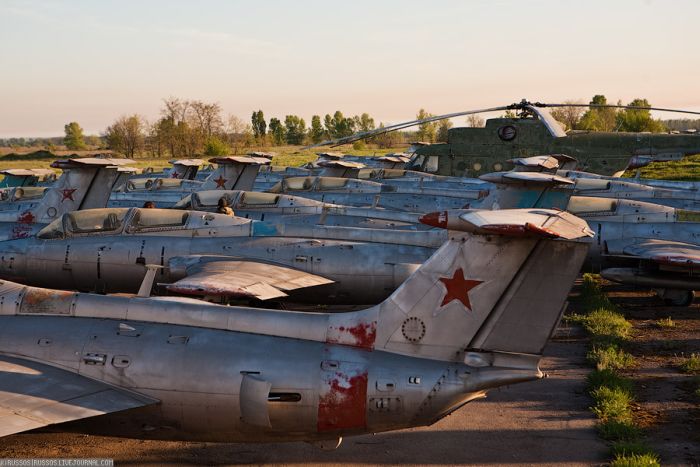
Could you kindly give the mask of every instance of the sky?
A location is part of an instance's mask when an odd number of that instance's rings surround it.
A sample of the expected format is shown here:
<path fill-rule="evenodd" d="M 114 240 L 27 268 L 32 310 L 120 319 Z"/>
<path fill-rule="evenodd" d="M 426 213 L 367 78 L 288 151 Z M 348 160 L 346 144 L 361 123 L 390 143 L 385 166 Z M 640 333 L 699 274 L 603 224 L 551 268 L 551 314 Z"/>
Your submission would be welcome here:
<path fill-rule="evenodd" d="M 420 107 L 437 114 L 509 104 L 527 97 L 530 101 L 552 102 L 574 99 L 589 100 L 595 94 L 605 94 L 610 102 L 645 97 L 655 106 L 700 110 L 700 95 L 697 84 L 700 73 L 700 47 L 695 33 L 700 16 L 700 0 L 529 1 L 359 0 L 348 2 L 292 0 L 288 1 L 142 0 L 96 1 L 0 0 L 0 137 L 62 136 L 64 124 L 76 120 L 88 134 L 99 134 L 119 116 L 137 113 L 151 120 L 158 118 L 163 99 L 169 96 L 220 103 L 224 112 L 249 121 L 251 112 L 261 108 L 267 118 L 295 114 L 307 119 L 340 110 L 347 116 L 367 112 L 378 122 L 394 123 L 413 119 Z"/>

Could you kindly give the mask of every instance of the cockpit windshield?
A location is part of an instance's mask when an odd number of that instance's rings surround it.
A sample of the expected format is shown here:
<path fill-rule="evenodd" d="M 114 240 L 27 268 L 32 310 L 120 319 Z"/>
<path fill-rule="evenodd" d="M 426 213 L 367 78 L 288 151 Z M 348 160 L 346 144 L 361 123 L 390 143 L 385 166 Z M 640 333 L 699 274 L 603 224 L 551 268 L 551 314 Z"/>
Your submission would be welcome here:
<path fill-rule="evenodd" d="M 128 211 L 128 208 L 107 208 L 105 209 L 91 209 L 83 211 L 77 211 L 65 214 L 65 219 L 64 228 L 75 234 L 81 234 L 122 231 L 123 221 Z"/>
<path fill-rule="evenodd" d="M 177 210 L 165 209 L 136 209 L 129 223 L 128 232 L 148 230 L 179 229 L 183 228 L 187 223 L 190 213 Z"/>

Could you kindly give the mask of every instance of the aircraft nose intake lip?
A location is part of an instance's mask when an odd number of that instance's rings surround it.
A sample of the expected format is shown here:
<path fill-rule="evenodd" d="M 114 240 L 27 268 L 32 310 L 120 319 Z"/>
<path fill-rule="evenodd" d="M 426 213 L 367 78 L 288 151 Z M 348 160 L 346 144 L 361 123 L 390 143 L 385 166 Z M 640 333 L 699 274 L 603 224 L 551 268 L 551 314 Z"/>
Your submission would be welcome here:
<path fill-rule="evenodd" d="M 447 225 L 448 215 L 447 211 L 442 211 L 438 212 L 434 212 L 426 214 L 420 217 L 419 220 L 422 223 L 434 227 L 442 228 L 446 228 Z"/>

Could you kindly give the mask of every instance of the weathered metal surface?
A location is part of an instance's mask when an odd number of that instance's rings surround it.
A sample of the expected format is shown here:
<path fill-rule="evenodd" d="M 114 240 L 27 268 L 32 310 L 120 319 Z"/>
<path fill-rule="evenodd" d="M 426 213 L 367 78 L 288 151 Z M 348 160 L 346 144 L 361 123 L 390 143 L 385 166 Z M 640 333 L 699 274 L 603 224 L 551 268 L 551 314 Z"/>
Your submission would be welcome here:
<path fill-rule="evenodd" d="M 0 355 L 0 373 L 2 373 L 2 384 L 0 388 L 0 437 L 49 425 L 150 405 L 156 403 L 154 399 L 122 390 L 59 368 L 25 359 Z"/>

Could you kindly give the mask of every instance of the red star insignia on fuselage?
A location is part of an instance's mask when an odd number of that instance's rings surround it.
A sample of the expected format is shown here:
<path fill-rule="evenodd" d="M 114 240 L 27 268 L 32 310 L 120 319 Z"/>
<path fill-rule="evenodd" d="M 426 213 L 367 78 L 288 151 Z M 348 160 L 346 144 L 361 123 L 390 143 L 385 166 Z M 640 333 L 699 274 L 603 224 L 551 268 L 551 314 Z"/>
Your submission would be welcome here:
<path fill-rule="evenodd" d="M 73 197 L 73 193 L 78 190 L 76 189 L 72 189 L 68 188 L 70 189 L 65 189 L 61 190 L 62 194 L 62 198 L 61 202 L 67 200 L 75 201 Z"/>
<path fill-rule="evenodd" d="M 224 179 L 222 175 L 220 175 L 219 178 L 214 180 L 216 182 L 217 188 L 225 188 L 225 184 L 227 180 L 228 179 Z"/>
<path fill-rule="evenodd" d="M 483 282 L 483 281 L 465 279 L 462 268 L 458 268 L 454 273 L 453 278 L 442 278 L 438 279 L 445 285 L 446 290 L 445 295 L 441 304 L 441 307 L 449 303 L 454 300 L 460 301 L 468 310 L 472 310 L 468 292 Z"/>

